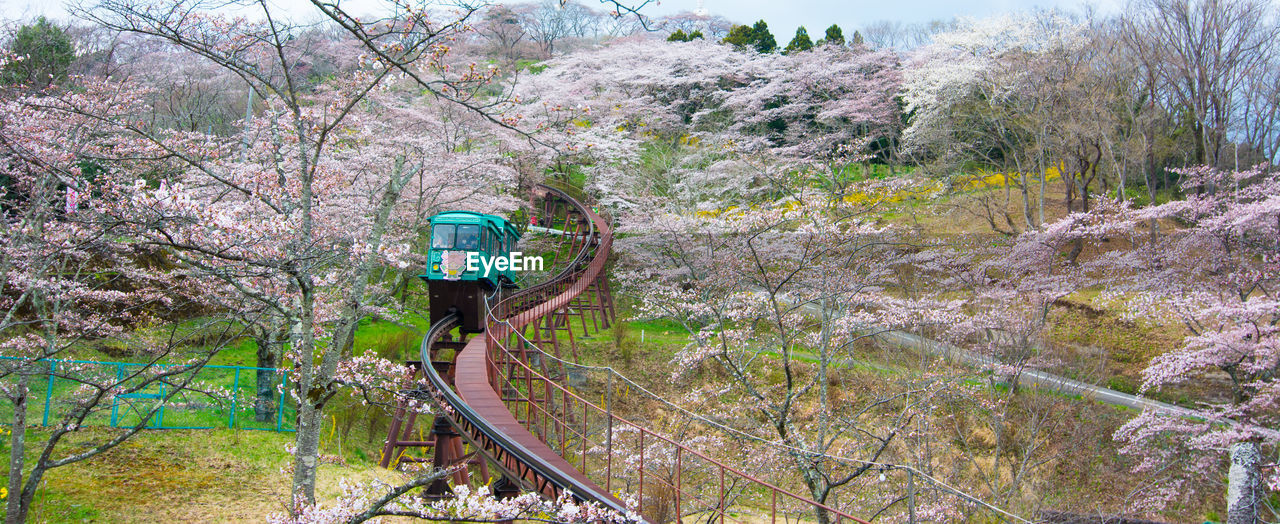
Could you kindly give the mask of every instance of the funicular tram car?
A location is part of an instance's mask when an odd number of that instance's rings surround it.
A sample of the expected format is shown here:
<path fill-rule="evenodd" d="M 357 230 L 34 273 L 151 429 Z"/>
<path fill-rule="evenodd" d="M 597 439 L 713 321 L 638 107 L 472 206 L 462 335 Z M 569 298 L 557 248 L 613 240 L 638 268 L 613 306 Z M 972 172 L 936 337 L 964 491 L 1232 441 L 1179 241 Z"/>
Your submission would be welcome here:
<path fill-rule="evenodd" d="M 477 262 L 483 257 L 488 260 L 506 256 L 515 249 L 521 233 L 509 222 L 498 216 L 466 211 L 449 211 L 430 217 L 431 239 L 426 273 L 419 276 L 427 281 L 430 298 L 430 313 L 432 324 L 454 311 L 460 313 L 463 319 L 461 330 L 477 333 L 484 331 L 487 296 L 515 288 L 515 273 L 508 268 L 490 267 L 487 275 L 484 267 Z M 473 263 L 468 267 L 469 256 Z"/>

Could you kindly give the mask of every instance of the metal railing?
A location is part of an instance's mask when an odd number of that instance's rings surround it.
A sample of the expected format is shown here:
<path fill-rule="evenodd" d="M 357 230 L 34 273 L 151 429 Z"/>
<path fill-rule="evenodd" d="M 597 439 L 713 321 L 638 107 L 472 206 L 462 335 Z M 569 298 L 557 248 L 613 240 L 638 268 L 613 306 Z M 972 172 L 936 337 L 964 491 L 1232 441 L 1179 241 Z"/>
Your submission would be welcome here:
<path fill-rule="evenodd" d="M 141 422 L 141 417 L 155 408 L 155 413 L 146 425 L 147 429 L 203 429 L 224 428 L 284 432 L 295 431 L 296 406 L 289 392 L 290 370 L 240 366 L 206 365 L 192 371 L 196 375 L 187 388 L 174 392 L 170 381 L 159 381 L 141 390 L 112 395 L 109 410 L 105 404 L 85 418 L 86 425 L 114 427 L 132 427 Z M 14 381 L 19 373 L 27 374 L 29 393 L 27 421 L 40 420 L 40 425 L 47 427 L 74 405 L 76 390 L 87 384 L 110 385 L 130 390 L 128 377 L 136 376 L 138 371 L 148 367 L 158 370 L 170 369 L 177 365 L 78 360 L 42 359 L 32 362 L 16 357 L 0 357 L 0 365 L 7 363 L 24 368 L 9 374 L 5 381 Z M 271 373 L 271 395 L 260 395 L 257 385 L 258 372 Z M 0 403 L 0 423 L 11 421 L 14 409 L 12 403 Z"/>
<path fill-rule="evenodd" d="M 540 360 L 538 369 L 534 369 L 527 346 L 537 344 L 524 335 L 527 326 L 539 331 L 544 320 L 555 330 L 555 315 L 604 276 L 603 271 L 611 248 L 612 234 L 608 222 L 561 191 L 557 191 L 591 224 L 578 257 L 554 279 L 514 295 L 492 306 L 485 336 L 490 383 L 525 428 L 612 494 L 615 487 L 635 495 L 640 512 L 650 521 L 680 521 L 688 517 L 725 522 L 728 516 L 765 508 L 772 523 L 781 515 L 787 519 L 800 517 L 804 513 L 836 521 L 866 522 L 849 514 L 753 476 L 676 441 L 623 418 L 585 399 L 554 378 L 545 358 Z"/>

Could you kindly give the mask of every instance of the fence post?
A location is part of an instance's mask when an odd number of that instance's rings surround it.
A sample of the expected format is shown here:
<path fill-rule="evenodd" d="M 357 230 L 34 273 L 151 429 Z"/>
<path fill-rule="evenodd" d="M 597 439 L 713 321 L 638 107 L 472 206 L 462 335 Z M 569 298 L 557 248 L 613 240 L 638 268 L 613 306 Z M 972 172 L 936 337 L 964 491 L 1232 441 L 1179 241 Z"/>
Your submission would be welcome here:
<path fill-rule="evenodd" d="M 117 427 L 119 400 L 118 396 L 113 394 L 112 396 L 113 400 L 112 413 L 110 423 L 111 427 Z M 117 372 L 117 385 L 118 387 L 123 380 L 124 368 L 123 364 L 116 364 Z"/>
<path fill-rule="evenodd" d="M 45 398 L 42 426 L 47 427 L 49 422 L 50 409 L 51 405 L 51 399 L 54 385 L 57 361 L 55 360 L 50 360 L 50 369 Z"/>
<path fill-rule="evenodd" d="M 613 389 L 612 385 L 613 381 L 613 373 L 611 370 L 608 376 L 607 395 L 605 403 L 606 407 L 606 413 L 605 415 L 607 424 L 606 443 L 606 491 L 611 491 L 612 467 L 612 451 L 613 429 L 613 420 L 612 403 Z"/>
<path fill-rule="evenodd" d="M 157 411 L 155 420 L 153 421 L 154 429 L 162 429 L 164 424 L 163 422 L 165 403 L 166 405 L 165 383 L 161 380 L 159 387 L 159 394 L 160 396 L 158 400 L 159 404 Z"/>
<path fill-rule="evenodd" d="M 237 405 L 238 389 L 240 374 L 240 367 L 236 367 L 234 373 L 230 415 L 228 423 L 228 428 L 233 430 L 235 422 Z"/>
<path fill-rule="evenodd" d="M 288 379 L 288 369 L 282 369 L 282 375 L 281 390 L 278 396 L 279 400 L 276 411 L 277 411 L 277 418 L 276 431 L 279 432 L 282 430 L 282 423 L 283 415 L 288 389 L 287 383 Z"/>

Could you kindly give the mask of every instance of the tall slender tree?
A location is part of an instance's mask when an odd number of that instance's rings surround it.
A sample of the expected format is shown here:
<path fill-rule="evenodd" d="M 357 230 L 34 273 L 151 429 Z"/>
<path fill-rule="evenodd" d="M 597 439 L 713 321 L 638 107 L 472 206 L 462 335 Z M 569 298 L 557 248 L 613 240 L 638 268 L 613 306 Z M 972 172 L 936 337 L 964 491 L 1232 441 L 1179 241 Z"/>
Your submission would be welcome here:
<path fill-rule="evenodd" d="M 807 51 L 813 48 L 813 43 L 804 27 L 800 26 L 797 30 L 795 35 L 783 51 L 786 54 Z"/>

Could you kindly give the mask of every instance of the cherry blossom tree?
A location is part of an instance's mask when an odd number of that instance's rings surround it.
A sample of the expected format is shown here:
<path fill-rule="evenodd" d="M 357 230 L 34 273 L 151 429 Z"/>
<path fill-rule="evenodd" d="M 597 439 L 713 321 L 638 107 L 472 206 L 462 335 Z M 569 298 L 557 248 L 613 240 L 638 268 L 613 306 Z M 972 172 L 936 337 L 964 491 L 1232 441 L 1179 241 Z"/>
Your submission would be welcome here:
<path fill-rule="evenodd" d="M 511 63 L 521 57 L 521 43 L 527 40 L 529 36 L 529 30 L 522 21 L 520 14 L 507 5 L 498 5 L 488 8 L 485 12 L 483 18 L 477 26 L 477 30 L 481 36 L 488 40 L 500 55 Z"/>
<path fill-rule="evenodd" d="M 750 178 L 748 164 L 764 164 L 735 157 L 740 154 L 785 158 L 787 162 L 801 161 L 897 134 L 897 65 L 893 55 L 832 46 L 791 55 L 761 54 L 696 39 L 691 42 L 634 41 L 613 43 L 599 49 L 574 53 L 549 62 L 547 69 L 526 79 L 520 88 L 522 114 L 541 129 L 540 137 L 583 167 L 606 200 L 627 200 L 637 186 L 651 186 L 657 195 L 670 196 L 687 189 L 693 194 L 734 186 L 699 179 L 702 173 Z M 672 151 L 670 168 L 654 174 L 639 162 L 644 152 L 650 160 Z"/>
<path fill-rule="evenodd" d="M 975 371 L 930 370 L 951 376 L 954 382 L 940 394 L 935 409 L 928 409 L 917 435 L 924 440 L 935 439 L 953 453 L 951 461 L 920 464 L 941 475 L 968 477 L 983 500 L 1007 508 L 1042 509 L 1041 474 L 1059 464 L 1068 451 L 1055 444 L 1090 430 L 1066 413 L 1076 412 L 1088 405 L 1070 396 L 1076 392 L 1065 386 L 1046 390 L 1045 383 L 1037 384 L 1037 391 L 1022 387 L 1029 370 L 1049 371 L 1085 379 L 1098 371 L 1093 362 L 1075 358 L 1050 336 L 1051 312 L 1065 297 L 1099 283 L 1100 266 L 1092 260 L 1074 262 L 1063 256 L 1079 238 L 1063 234 L 1061 228 L 1050 227 L 1003 240 L 983 236 L 953 238 L 912 255 L 910 266 L 915 277 L 904 286 L 907 293 L 928 296 L 950 308 L 953 316 L 946 322 L 912 327 L 911 332 L 944 340 L 974 356 L 965 358 Z M 1124 227 L 1096 228 L 1091 231 L 1094 236 L 1125 233 Z"/>
<path fill-rule="evenodd" d="M 803 157 L 815 152 L 833 151 L 837 146 L 865 138 L 876 139 L 896 134 L 899 112 L 895 98 L 899 92 L 900 76 L 897 57 L 892 53 L 857 50 L 840 46 L 821 46 L 807 52 L 766 57 L 768 63 L 760 78 L 724 96 L 723 108 L 732 111 L 738 120 L 730 129 L 743 134 L 764 136 L 784 153 Z"/>
<path fill-rule="evenodd" d="M 570 492 L 551 502 L 534 492 L 527 492 L 514 497 L 500 498 L 492 493 L 489 486 L 482 486 L 473 490 L 467 486 L 455 486 L 453 496 L 447 499 L 431 502 L 418 498 L 402 497 L 410 491 L 446 477 L 451 473 L 446 470 L 419 476 L 410 482 L 393 487 L 378 481 L 370 485 L 359 485 L 344 481 L 341 485 L 343 492 L 336 504 L 330 506 L 304 505 L 302 511 L 289 515 L 275 514 L 267 519 L 274 524 L 356 524 L 384 516 L 409 517 L 431 521 L 495 522 L 520 521 L 576 524 L 597 523 L 619 524 L 644 522 L 643 517 L 633 511 L 621 514 L 592 503 L 582 503 L 574 500 Z"/>
<path fill-rule="evenodd" d="M 1043 216 L 1044 173 L 1070 151 L 1048 147 L 1053 143 L 1074 146 L 1095 143 L 1071 137 L 1052 137 L 1060 118 L 1069 118 L 1079 108 L 1063 106 L 1091 100 L 1065 94 L 1086 43 L 1084 26 L 1052 12 L 1034 15 L 1012 14 L 977 20 L 965 19 L 957 29 L 934 35 L 931 43 L 915 51 L 904 75 L 903 96 L 911 123 L 902 134 L 905 153 L 921 162 L 932 162 L 934 171 L 946 173 L 970 161 L 1005 173 L 1005 190 L 997 194 L 1002 200 L 982 202 L 977 213 L 987 219 L 994 230 L 1013 236 L 1040 223 L 1033 211 Z M 1008 215 L 1015 184 L 1021 195 L 1022 221 Z M 1088 163 L 1076 171 L 1087 172 L 1102 150 L 1086 146 Z M 1034 198 L 1031 184 L 1039 182 L 1040 198 Z M 1089 119 L 1098 115 L 1088 111 Z"/>
<path fill-rule="evenodd" d="M 265 4 L 244 3 L 258 18 L 236 18 L 201 2 L 160 3 L 108 0 L 80 6 L 77 12 L 110 28 L 165 40 L 238 76 L 262 102 L 261 112 L 243 124 L 239 136 L 226 138 L 118 122 L 120 126 L 160 147 L 182 167 L 155 187 L 138 185 L 128 201 L 143 214 L 132 222 L 149 242 L 169 249 L 181 262 L 286 321 L 291 359 L 298 368 L 299 422 L 291 491 L 308 503 L 313 501 L 323 406 L 339 389 L 336 372 L 353 351 L 354 333 L 360 319 L 371 314 L 388 314 L 387 286 L 377 278 L 385 267 L 407 268 L 413 260 L 410 248 L 423 220 L 443 205 L 499 211 L 512 204 L 497 190 L 513 173 L 498 162 L 502 139 L 476 140 L 466 128 L 479 123 L 509 125 L 497 111 L 503 97 L 482 97 L 497 75 L 495 69 L 455 61 L 448 48 L 449 39 L 462 35 L 474 10 L 450 11 L 395 3 L 396 18 L 365 20 L 329 3 L 315 6 L 361 54 L 351 58 L 352 69 L 324 84 L 309 86 L 304 75 L 314 55 L 300 27 L 280 18 Z M 446 120 L 443 114 L 411 107 L 420 102 L 460 107 L 468 119 Z M 428 93 L 426 101 L 390 90 L 392 76 Z"/>
<path fill-rule="evenodd" d="M 239 143 L 228 141 L 181 176 L 156 189 L 142 189 L 134 199 L 150 213 L 138 226 L 151 241 L 177 250 L 180 259 L 259 302 L 267 317 L 289 319 L 290 359 L 306 373 L 307 355 L 297 341 L 315 336 L 324 356 L 315 366 L 334 366 L 332 371 L 316 370 L 311 387 L 303 386 L 301 404 L 319 412 L 339 387 L 332 376 L 353 352 L 353 331 L 359 319 L 371 314 L 397 319 L 392 298 L 393 282 L 381 276 L 384 266 L 406 270 L 415 259 L 411 247 L 421 234 L 427 216 L 445 208 L 466 208 L 492 212 L 512 208 L 512 202 L 493 195 L 496 187 L 514 182 L 514 174 L 499 163 L 496 150 L 459 151 L 449 146 L 449 124 L 430 117 L 437 116 L 396 100 L 366 100 L 368 112 L 348 113 L 342 136 L 316 167 L 312 234 L 308 249 L 293 254 L 290 247 L 303 242 L 290 203 L 299 200 L 296 184 L 280 177 L 281 170 L 296 169 L 288 159 L 297 157 L 293 147 L 277 142 L 284 132 L 281 113 L 266 113 L 249 130 L 249 149 L 242 159 Z M 305 257 L 324 261 L 313 266 L 317 282 L 310 298 L 314 325 L 311 332 L 299 332 L 298 310 L 307 311 L 307 295 L 291 276 L 290 262 Z M 231 189 L 247 190 L 243 196 L 225 195 Z M 358 292 L 357 304 L 343 296 Z"/>
<path fill-rule="evenodd" d="M 1274 471 L 1261 470 L 1262 456 L 1274 452 L 1278 435 L 1268 428 L 1276 426 L 1276 387 L 1274 375 L 1280 307 L 1275 295 L 1280 217 L 1280 177 L 1265 167 L 1237 172 L 1201 167 L 1181 170 L 1184 188 L 1213 187 L 1218 189 L 1138 211 L 1123 203 L 1072 215 L 1050 225 L 1037 235 L 1036 250 L 1060 251 L 1079 240 L 1097 248 L 1124 242 L 1077 266 L 1109 287 L 1109 296 L 1136 319 L 1182 326 L 1187 331 L 1181 348 L 1154 358 L 1144 371 L 1143 392 L 1195 383 L 1202 392 L 1185 411 L 1173 413 L 1150 408 L 1115 432 L 1124 452 L 1138 459 L 1133 469 L 1154 479 L 1139 496 L 1139 508 L 1153 511 L 1198 492 L 1215 483 L 1205 473 L 1227 469 L 1223 455 L 1230 454 L 1228 506 L 1228 521 L 1254 522 L 1262 508 L 1264 485 L 1274 490 L 1278 484 Z M 1142 230 L 1154 221 L 1178 224 L 1158 236 Z"/>
<path fill-rule="evenodd" d="M 1274 452 L 1278 436 L 1264 429 L 1276 426 L 1274 368 L 1278 359 L 1276 337 L 1280 330 L 1280 301 L 1276 298 L 1277 265 L 1280 255 L 1280 178 L 1267 168 L 1232 172 L 1203 167 L 1183 171 L 1184 187 L 1214 186 L 1217 190 L 1126 215 L 1119 220 L 1176 219 L 1187 225 L 1156 241 L 1117 255 L 1116 264 L 1135 271 L 1116 288 L 1137 315 L 1181 323 L 1189 332 L 1180 349 L 1154 359 L 1144 373 L 1144 391 L 1188 383 L 1215 384 L 1220 394 L 1198 399 L 1197 420 L 1148 410 L 1116 432 L 1126 451 L 1139 457 L 1138 471 L 1157 472 L 1168 479 L 1147 498 L 1157 504 L 1189 493 L 1197 474 L 1220 469 L 1223 450 L 1230 450 L 1229 522 L 1250 514 L 1257 519 L 1263 499 L 1262 450 Z M 1274 491 L 1280 483 L 1274 470 L 1266 473 L 1265 485 Z"/>
<path fill-rule="evenodd" d="M 218 402 L 226 395 L 215 388 L 195 382 L 196 372 L 240 330 L 224 316 L 210 314 L 191 326 L 147 329 L 197 310 L 226 310 L 239 303 L 173 261 L 165 252 L 137 241 L 120 217 L 118 203 L 127 200 L 138 172 L 162 172 L 170 168 L 161 149 L 118 128 L 112 121 L 137 119 L 147 111 L 138 87 L 91 81 L 55 96 L 24 97 L 0 102 L 0 168 L 11 183 L 0 189 L 0 218 L 5 224 L 0 240 L 0 377 L 4 396 L 13 404 L 8 470 L 6 523 L 26 521 L 36 492 L 49 471 L 96 456 L 120 444 L 148 425 L 158 410 L 178 396 L 206 395 Z M 156 402 L 134 403 L 138 420 L 107 440 L 67 452 L 64 443 L 91 418 L 111 409 L 120 398 L 137 393 L 153 394 L 158 388 L 165 393 Z M 118 369 L 66 361 L 54 362 L 79 348 L 115 344 L 133 347 L 140 363 Z M 73 386 L 45 408 L 49 432 L 40 443 L 28 442 L 28 415 L 36 381 Z M 192 344 L 196 336 L 216 342 Z M 25 455 L 34 448 L 38 455 L 32 462 Z"/>
<path fill-rule="evenodd" d="M 597 34 L 598 25 L 601 15 L 583 4 L 574 1 L 544 0 L 536 5 L 518 6 L 523 12 L 523 25 L 531 37 L 541 48 L 543 58 L 550 58 L 557 52 L 557 44 L 574 39 L 594 38 Z"/>
<path fill-rule="evenodd" d="M 870 470 L 895 443 L 896 434 L 912 419 L 915 394 L 930 388 L 913 383 L 872 393 L 867 403 L 839 401 L 831 385 L 841 362 L 852 357 L 851 349 L 886 327 L 918 321 L 917 312 L 929 310 L 912 301 L 892 297 L 883 290 L 895 276 L 893 268 L 905 255 L 897 249 L 905 242 L 893 229 L 877 226 L 862 217 L 872 206 L 843 207 L 834 213 L 823 195 L 798 189 L 783 203 L 726 212 L 719 217 L 680 215 L 649 208 L 628 215 L 621 230 L 634 235 L 616 243 L 633 269 L 619 275 L 624 292 L 636 298 L 640 317 L 672 319 L 690 332 L 690 343 L 673 358 L 674 381 L 707 369 L 724 378 L 728 391 L 747 408 L 733 415 L 734 425 L 780 446 L 772 467 L 791 482 L 800 482 L 815 502 L 858 499 L 835 495 Z M 854 457 L 868 462 L 834 461 L 831 456 Z M 818 509 L 816 519 L 825 523 L 829 515 Z"/>
<path fill-rule="evenodd" d="M 686 34 L 701 33 L 705 39 L 717 40 L 723 38 L 733 26 L 732 22 L 721 16 L 687 11 L 683 11 L 675 14 L 660 17 L 655 20 L 655 28 L 670 32 L 682 31 Z"/>

